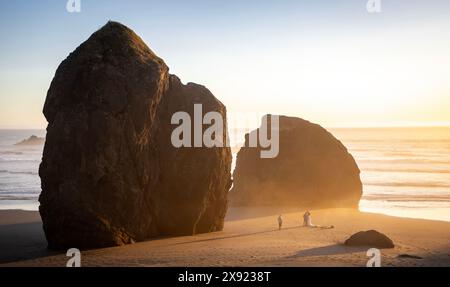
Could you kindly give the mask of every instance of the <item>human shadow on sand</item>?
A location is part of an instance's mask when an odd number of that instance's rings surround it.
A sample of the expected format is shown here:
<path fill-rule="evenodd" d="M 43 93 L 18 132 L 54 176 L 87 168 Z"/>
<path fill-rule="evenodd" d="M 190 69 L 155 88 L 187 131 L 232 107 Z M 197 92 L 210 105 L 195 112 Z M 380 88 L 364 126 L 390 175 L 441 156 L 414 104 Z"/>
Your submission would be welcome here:
<path fill-rule="evenodd" d="M 338 255 L 356 253 L 362 252 L 366 252 L 368 248 L 366 247 L 350 247 L 339 244 L 335 244 L 331 245 L 302 250 L 298 251 L 297 253 L 286 258 L 292 259 L 305 257 L 324 256 Z"/>
<path fill-rule="evenodd" d="M 178 245 L 196 243 L 214 241 L 219 240 L 223 240 L 227 239 L 244 237 L 256 235 L 267 234 L 267 233 L 280 232 L 287 230 L 299 229 L 300 228 L 306 228 L 303 226 L 293 226 L 295 227 L 284 228 L 280 230 L 276 229 L 261 231 L 250 233 L 239 234 L 226 236 L 212 238 L 197 240 L 193 240 L 176 243 L 173 245 Z"/>

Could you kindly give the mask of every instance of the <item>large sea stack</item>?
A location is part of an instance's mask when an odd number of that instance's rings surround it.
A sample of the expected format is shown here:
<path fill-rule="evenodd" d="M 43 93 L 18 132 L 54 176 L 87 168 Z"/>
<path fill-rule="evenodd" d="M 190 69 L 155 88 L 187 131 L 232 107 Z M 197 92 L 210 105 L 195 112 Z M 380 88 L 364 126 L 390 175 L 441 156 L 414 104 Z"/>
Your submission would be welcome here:
<path fill-rule="evenodd" d="M 280 116 L 279 121 L 279 155 L 274 158 L 261 158 L 261 147 L 253 148 L 249 147 L 249 134 L 246 135 L 245 146 L 238 152 L 236 166 L 233 176 L 234 185 L 230 193 L 231 204 L 235 206 L 272 206 L 287 205 L 307 208 L 312 207 L 357 207 L 362 194 L 362 184 L 360 178 L 360 171 L 354 159 L 343 144 L 322 127 L 299 118 Z"/>
<path fill-rule="evenodd" d="M 174 148 L 170 140 L 171 132 L 176 126 L 170 125 L 173 112 L 184 111 L 193 114 L 195 104 L 202 104 L 204 113 L 211 111 L 219 112 L 224 117 L 224 134 L 226 130 L 226 108 L 205 87 L 191 83 L 184 86 L 177 77 L 169 74 L 169 70 L 163 60 L 156 56 L 133 31 L 116 22 L 109 22 L 81 45 L 63 61 L 57 70 L 48 92 L 44 108 L 44 114 L 48 122 L 47 135 L 43 157 L 39 172 L 42 184 L 42 192 L 40 196 L 40 211 L 47 240 L 50 248 L 58 249 L 71 247 L 88 248 L 120 245 L 144 240 L 159 235 L 187 235 L 221 230 L 227 207 L 227 194 L 231 184 L 231 153 L 229 148 Z"/>

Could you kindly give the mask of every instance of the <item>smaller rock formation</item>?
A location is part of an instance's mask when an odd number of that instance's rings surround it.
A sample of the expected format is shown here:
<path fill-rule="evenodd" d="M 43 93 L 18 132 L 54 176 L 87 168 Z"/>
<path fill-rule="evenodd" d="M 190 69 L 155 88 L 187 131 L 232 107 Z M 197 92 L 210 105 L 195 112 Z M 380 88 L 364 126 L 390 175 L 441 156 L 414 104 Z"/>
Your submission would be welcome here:
<path fill-rule="evenodd" d="M 350 246 L 366 246 L 376 248 L 394 248 L 395 246 L 393 242 L 390 238 L 383 234 L 375 230 L 371 230 L 367 231 L 362 231 L 355 234 L 345 241 L 345 245 Z"/>
<path fill-rule="evenodd" d="M 279 155 L 274 158 L 261 158 L 261 147 L 250 147 L 248 133 L 245 139 L 245 146 L 239 151 L 233 176 L 234 185 L 230 193 L 231 206 L 273 206 L 322 207 L 326 208 L 337 207 L 356 208 L 362 195 L 362 184 L 360 178 L 360 171 L 354 159 L 345 146 L 329 132 L 320 126 L 299 118 L 279 116 Z M 261 128 L 251 133 L 260 132 Z M 273 133 L 269 130 L 269 134 Z"/>
<path fill-rule="evenodd" d="M 24 140 L 20 142 L 15 144 L 17 146 L 23 146 L 38 145 L 42 145 L 45 143 L 45 139 L 43 138 L 38 137 L 34 135 L 33 135 L 27 139 Z"/>

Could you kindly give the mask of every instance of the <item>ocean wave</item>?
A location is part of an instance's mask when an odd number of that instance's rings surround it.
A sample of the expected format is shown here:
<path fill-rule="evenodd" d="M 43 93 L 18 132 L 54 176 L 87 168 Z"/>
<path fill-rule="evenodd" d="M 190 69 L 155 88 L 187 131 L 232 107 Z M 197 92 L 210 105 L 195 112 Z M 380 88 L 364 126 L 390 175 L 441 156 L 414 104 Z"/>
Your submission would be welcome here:
<path fill-rule="evenodd" d="M 391 138 L 383 139 L 378 139 L 370 138 L 372 139 L 362 138 L 358 139 L 354 138 L 341 138 L 339 139 L 347 144 L 351 144 L 355 143 L 360 144 L 362 143 L 367 145 L 371 144 L 376 145 L 392 145 L 393 143 L 399 146 L 425 146 L 431 144 L 442 145 L 446 145 L 444 146 L 450 145 L 450 138 L 432 139 L 423 138 L 417 139 L 395 139 Z"/>
<path fill-rule="evenodd" d="M 29 188 L 25 187 L 21 187 L 21 188 L 14 189 L 0 190 L 0 196 L 13 196 L 18 195 L 22 196 L 29 195 L 36 195 L 40 194 L 41 190 L 41 188 L 39 187 L 35 187 Z"/>
<path fill-rule="evenodd" d="M 426 187 L 433 188 L 442 187 L 446 188 L 450 187 L 450 183 L 434 182 L 363 182 L 364 187 L 365 186 L 373 186 L 394 187 Z"/>
<path fill-rule="evenodd" d="M 0 162 L 7 163 L 40 163 L 41 161 L 41 159 L 16 159 L 18 158 L 10 159 L 0 158 Z"/>
<path fill-rule="evenodd" d="M 23 152 L 15 151 L 0 151 L 0 155 L 23 155 Z"/>
<path fill-rule="evenodd" d="M 357 162 L 363 164 L 381 164 L 385 163 L 394 164 L 400 163 L 398 164 L 443 164 L 450 165 L 450 159 L 446 160 L 442 160 L 426 158 L 411 158 L 391 159 L 387 158 L 377 159 L 370 159 L 366 157 L 364 159 L 360 159 L 356 158 Z"/>
<path fill-rule="evenodd" d="M 392 172 L 413 173 L 425 173 L 446 174 L 450 174 L 450 168 L 449 170 L 437 169 L 427 169 L 407 168 L 368 168 L 360 167 L 360 169 L 366 172 Z"/>
<path fill-rule="evenodd" d="M 6 174 L 21 175 L 38 175 L 38 172 L 34 172 L 30 171 L 32 172 L 22 171 L 14 171 L 4 170 L 0 170 L 0 174 L 2 173 Z"/>
<path fill-rule="evenodd" d="M 16 201 L 23 200 L 38 200 L 39 196 L 1 196 L 0 194 L 0 201 L 5 200 L 11 201 L 18 200 Z"/>
<path fill-rule="evenodd" d="M 396 194 L 367 194 L 362 197 L 363 200 L 377 201 L 400 202 L 450 202 L 450 195 L 430 195 L 408 194 L 400 195 Z"/>

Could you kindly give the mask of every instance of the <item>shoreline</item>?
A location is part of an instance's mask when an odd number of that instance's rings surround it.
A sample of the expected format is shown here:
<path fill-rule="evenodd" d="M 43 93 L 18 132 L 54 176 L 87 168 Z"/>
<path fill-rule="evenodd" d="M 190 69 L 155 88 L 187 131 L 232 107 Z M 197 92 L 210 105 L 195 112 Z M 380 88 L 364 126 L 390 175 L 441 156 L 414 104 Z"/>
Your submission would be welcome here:
<path fill-rule="evenodd" d="M 349 209 L 324 209 L 312 211 L 314 224 L 325 225 L 334 225 L 335 229 L 323 230 L 300 227 L 302 213 L 293 209 L 273 208 L 230 208 L 227 214 L 224 231 L 189 236 L 158 238 L 130 245 L 82 251 L 82 266 L 269 266 L 365 266 L 367 259 L 366 252 L 368 248 L 347 247 L 342 244 L 348 237 L 359 231 L 375 229 L 389 236 L 397 246 L 393 249 L 383 249 L 382 266 L 450 266 L 450 222 L 446 222 L 421 219 L 410 219 L 357 211 Z M 54 252 L 47 250 L 39 212 L 10 210 L 0 212 L 0 266 L 64 266 L 68 259 L 63 252 Z M 284 221 L 282 230 L 278 231 L 276 220 L 279 213 L 283 214 Z M 422 259 L 401 258 L 402 253 L 422 257 Z"/>
<path fill-rule="evenodd" d="M 400 211 L 407 213 L 413 213 L 417 214 L 416 208 L 412 208 L 411 211 L 404 207 L 390 208 L 376 208 L 365 206 L 360 205 L 358 208 L 359 211 L 363 213 L 368 213 L 376 215 L 382 215 L 406 219 L 411 219 L 424 220 L 444 222 L 450 223 L 450 211 L 446 208 L 433 208 L 434 213 L 438 215 L 434 217 L 432 216 L 425 217 L 420 215 L 423 215 L 423 213 L 417 216 L 409 215 L 402 215 Z M 11 211 L 20 211 L 35 212 L 39 213 L 39 202 L 32 200 L 3 200 L 3 202 L 8 202 L 8 204 L 2 205 L 0 200 L 0 212 Z M 279 208 L 296 211 L 299 210 L 304 210 L 300 207 L 281 207 Z M 446 215 L 444 220 L 441 213 L 436 212 L 436 210 L 442 210 Z M 254 207 L 255 208 L 274 208 L 276 207 L 264 206 Z M 319 210 L 322 208 L 318 208 L 314 210 Z M 23 207 L 21 208 L 13 208 L 15 207 Z M 365 200 L 363 197 L 361 200 Z M 385 211 L 380 210 L 384 209 Z"/>

